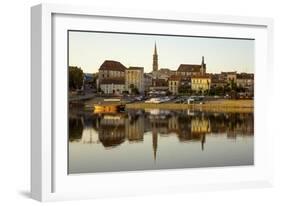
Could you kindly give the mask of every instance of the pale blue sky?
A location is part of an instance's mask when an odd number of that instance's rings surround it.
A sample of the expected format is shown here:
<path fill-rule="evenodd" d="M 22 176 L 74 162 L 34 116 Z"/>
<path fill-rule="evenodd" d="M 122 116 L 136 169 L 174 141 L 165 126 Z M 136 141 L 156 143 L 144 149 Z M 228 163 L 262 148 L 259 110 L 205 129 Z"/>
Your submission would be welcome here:
<path fill-rule="evenodd" d="M 69 65 L 81 67 L 85 73 L 91 73 L 97 72 L 101 64 L 106 60 L 113 60 L 120 61 L 125 67 L 134 66 L 144 67 L 145 72 L 152 72 L 152 57 L 154 49 L 154 41 L 157 45 L 158 59 L 159 68 L 169 68 L 176 71 L 180 64 L 201 64 L 201 59 L 204 55 L 208 73 L 219 73 L 223 71 L 254 72 L 254 40 L 233 39 L 213 38 L 191 37 L 168 36 L 150 35 L 130 34 L 108 33 L 69 31 Z"/>

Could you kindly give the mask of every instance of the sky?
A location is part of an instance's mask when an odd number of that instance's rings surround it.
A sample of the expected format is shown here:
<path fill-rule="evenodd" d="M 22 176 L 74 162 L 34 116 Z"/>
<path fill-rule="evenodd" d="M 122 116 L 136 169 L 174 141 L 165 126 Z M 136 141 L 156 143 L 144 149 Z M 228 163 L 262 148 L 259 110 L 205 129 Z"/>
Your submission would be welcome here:
<path fill-rule="evenodd" d="M 202 56 L 204 56 L 207 69 L 206 73 L 219 73 L 222 71 L 232 71 L 254 73 L 254 40 L 246 39 L 236 39 L 214 38 L 199 37 L 179 36 L 150 35 L 136 34 L 112 33 L 84 31 L 69 31 L 69 65 L 81 67 L 84 73 L 93 73 L 97 72 L 102 63 L 106 60 L 113 60 L 121 62 L 125 67 L 134 66 L 144 67 L 145 72 L 152 72 L 152 62 L 155 42 L 157 46 L 158 60 L 159 68 L 168 68 L 172 70 L 177 70 L 180 64 L 201 64 Z"/>

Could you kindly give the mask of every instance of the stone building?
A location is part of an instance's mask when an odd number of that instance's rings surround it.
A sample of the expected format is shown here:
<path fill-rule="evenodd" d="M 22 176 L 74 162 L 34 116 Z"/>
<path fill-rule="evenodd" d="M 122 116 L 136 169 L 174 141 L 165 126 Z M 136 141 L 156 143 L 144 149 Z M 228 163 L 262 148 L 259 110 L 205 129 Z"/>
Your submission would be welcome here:
<path fill-rule="evenodd" d="M 200 92 L 204 92 L 210 89 L 211 83 L 211 77 L 208 75 L 198 75 L 196 76 L 192 76 L 191 79 L 191 88 L 193 91 Z"/>
<path fill-rule="evenodd" d="M 144 73 L 144 90 L 145 92 L 149 92 L 151 85 L 152 87 L 152 82 L 153 78 L 152 74 L 148 73 Z"/>
<path fill-rule="evenodd" d="M 168 85 L 168 81 L 167 81 L 163 79 L 153 79 L 152 81 L 152 85 L 151 85 L 149 90 L 152 91 L 168 91 L 169 89 Z"/>
<path fill-rule="evenodd" d="M 206 72 L 206 65 L 204 61 L 204 57 L 203 55 L 201 64 L 182 64 L 178 67 L 177 74 L 177 75 L 184 76 L 189 76 L 204 75 Z"/>
<path fill-rule="evenodd" d="M 254 96 L 254 74 L 252 73 L 239 73 L 241 74 L 237 74 L 237 78 L 236 81 L 237 87 L 241 87 L 244 88 L 247 96 Z"/>
<path fill-rule="evenodd" d="M 211 88 L 217 88 L 219 87 L 223 88 L 226 84 L 227 86 L 227 82 L 225 78 L 220 74 L 211 74 Z"/>
<path fill-rule="evenodd" d="M 221 79 L 222 79 L 227 82 L 229 83 L 233 81 L 235 84 L 236 82 L 237 76 L 237 72 L 235 71 L 233 72 L 221 72 Z"/>
<path fill-rule="evenodd" d="M 120 95 L 126 90 L 125 87 L 125 79 L 123 78 L 107 78 L 109 79 L 104 79 L 100 81 L 100 88 L 104 93 L 105 94 L 113 94 Z"/>
<path fill-rule="evenodd" d="M 117 61 L 109 60 L 105 60 L 99 69 L 98 80 L 98 87 L 106 94 L 122 94 L 125 90 L 125 72 L 126 68 L 124 65 Z"/>
<path fill-rule="evenodd" d="M 126 68 L 124 65 L 117 61 L 109 60 L 105 60 L 101 66 L 100 65 L 98 77 L 99 82 L 99 86 L 101 81 L 102 82 L 105 79 L 113 79 L 117 78 L 118 79 L 122 79 L 122 77 L 125 81 L 125 72 Z"/>
<path fill-rule="evenodd" d="M 174 95 L 178 94 L 179 92 L 179 88 L 181 84 L 181 80 L 180 76 L 171 76 L 168 81 L 169 92 L 170 92 Z"/>
<path fill-rule="evenodd" d="M 141 93 L 145 92 L 144 91 L 144 68 L 142 67 L 129 67 L 129 68 L 125 70 L 125 76 L 126 90 L 130 92 L 128 93 L 131 93 L 132 87 L 137 88 L 137 90 Z"/>
<path fill-rule="evenodd" d="M 236 82 L 238 87 L 249 88 L 253 87 L 254 85 L 254 74 L 250 73 L 239 73 L 241 74 L 237 74 L 237 77 Z"/>

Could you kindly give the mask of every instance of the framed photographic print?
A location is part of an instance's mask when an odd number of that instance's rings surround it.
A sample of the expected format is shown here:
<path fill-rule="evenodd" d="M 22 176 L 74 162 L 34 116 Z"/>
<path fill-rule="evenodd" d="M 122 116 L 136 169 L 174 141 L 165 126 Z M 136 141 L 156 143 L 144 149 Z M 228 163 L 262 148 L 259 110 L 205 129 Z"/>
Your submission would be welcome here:
<path fill-rule="evenodd" d="M 273 137 L 270 132 L 268 109 L 272 103 L 269 93 L 273 85 L 270 80 L 273 75 L 272 64 L 272 20 L 267 18 L 200 15 L 170 12 L 119 11 L 48 4 L 35 6 L 31 9 L 32 41 L 32 147 L 31 155 L 32 170 L 31 192 L 33 198 L 41 201 L 118 196 L 122 195 L 198 191 L 221 189 L 266 186 L 272 185 L 272 143 Z"/>

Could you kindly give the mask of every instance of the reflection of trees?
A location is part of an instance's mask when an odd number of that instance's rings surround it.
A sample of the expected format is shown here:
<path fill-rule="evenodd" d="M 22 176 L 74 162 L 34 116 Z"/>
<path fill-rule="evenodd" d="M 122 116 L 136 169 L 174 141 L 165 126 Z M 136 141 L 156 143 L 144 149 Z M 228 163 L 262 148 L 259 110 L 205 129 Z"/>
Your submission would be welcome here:
<path fill-rule="evenodd" d="M 214 133 L 227 133 L 228 138 L 235 138 L 238 134 L 242 136 L 247 135 L 253 135 L 254 133 L 254 126 L 253 113 L 231 113 L 225 114 L 221 113 L 219 114 L 209 114 L 208 117 L 210 120 L 211 128 L 211 132 Z"/>
<path fill-rule="evenodd" d="M 69 118 L 69 139 L 72 143 L 72 141 L 77 141 L 81 139 L 82 137 L 83 128 L 83 124 L 81 118 Z"/>

